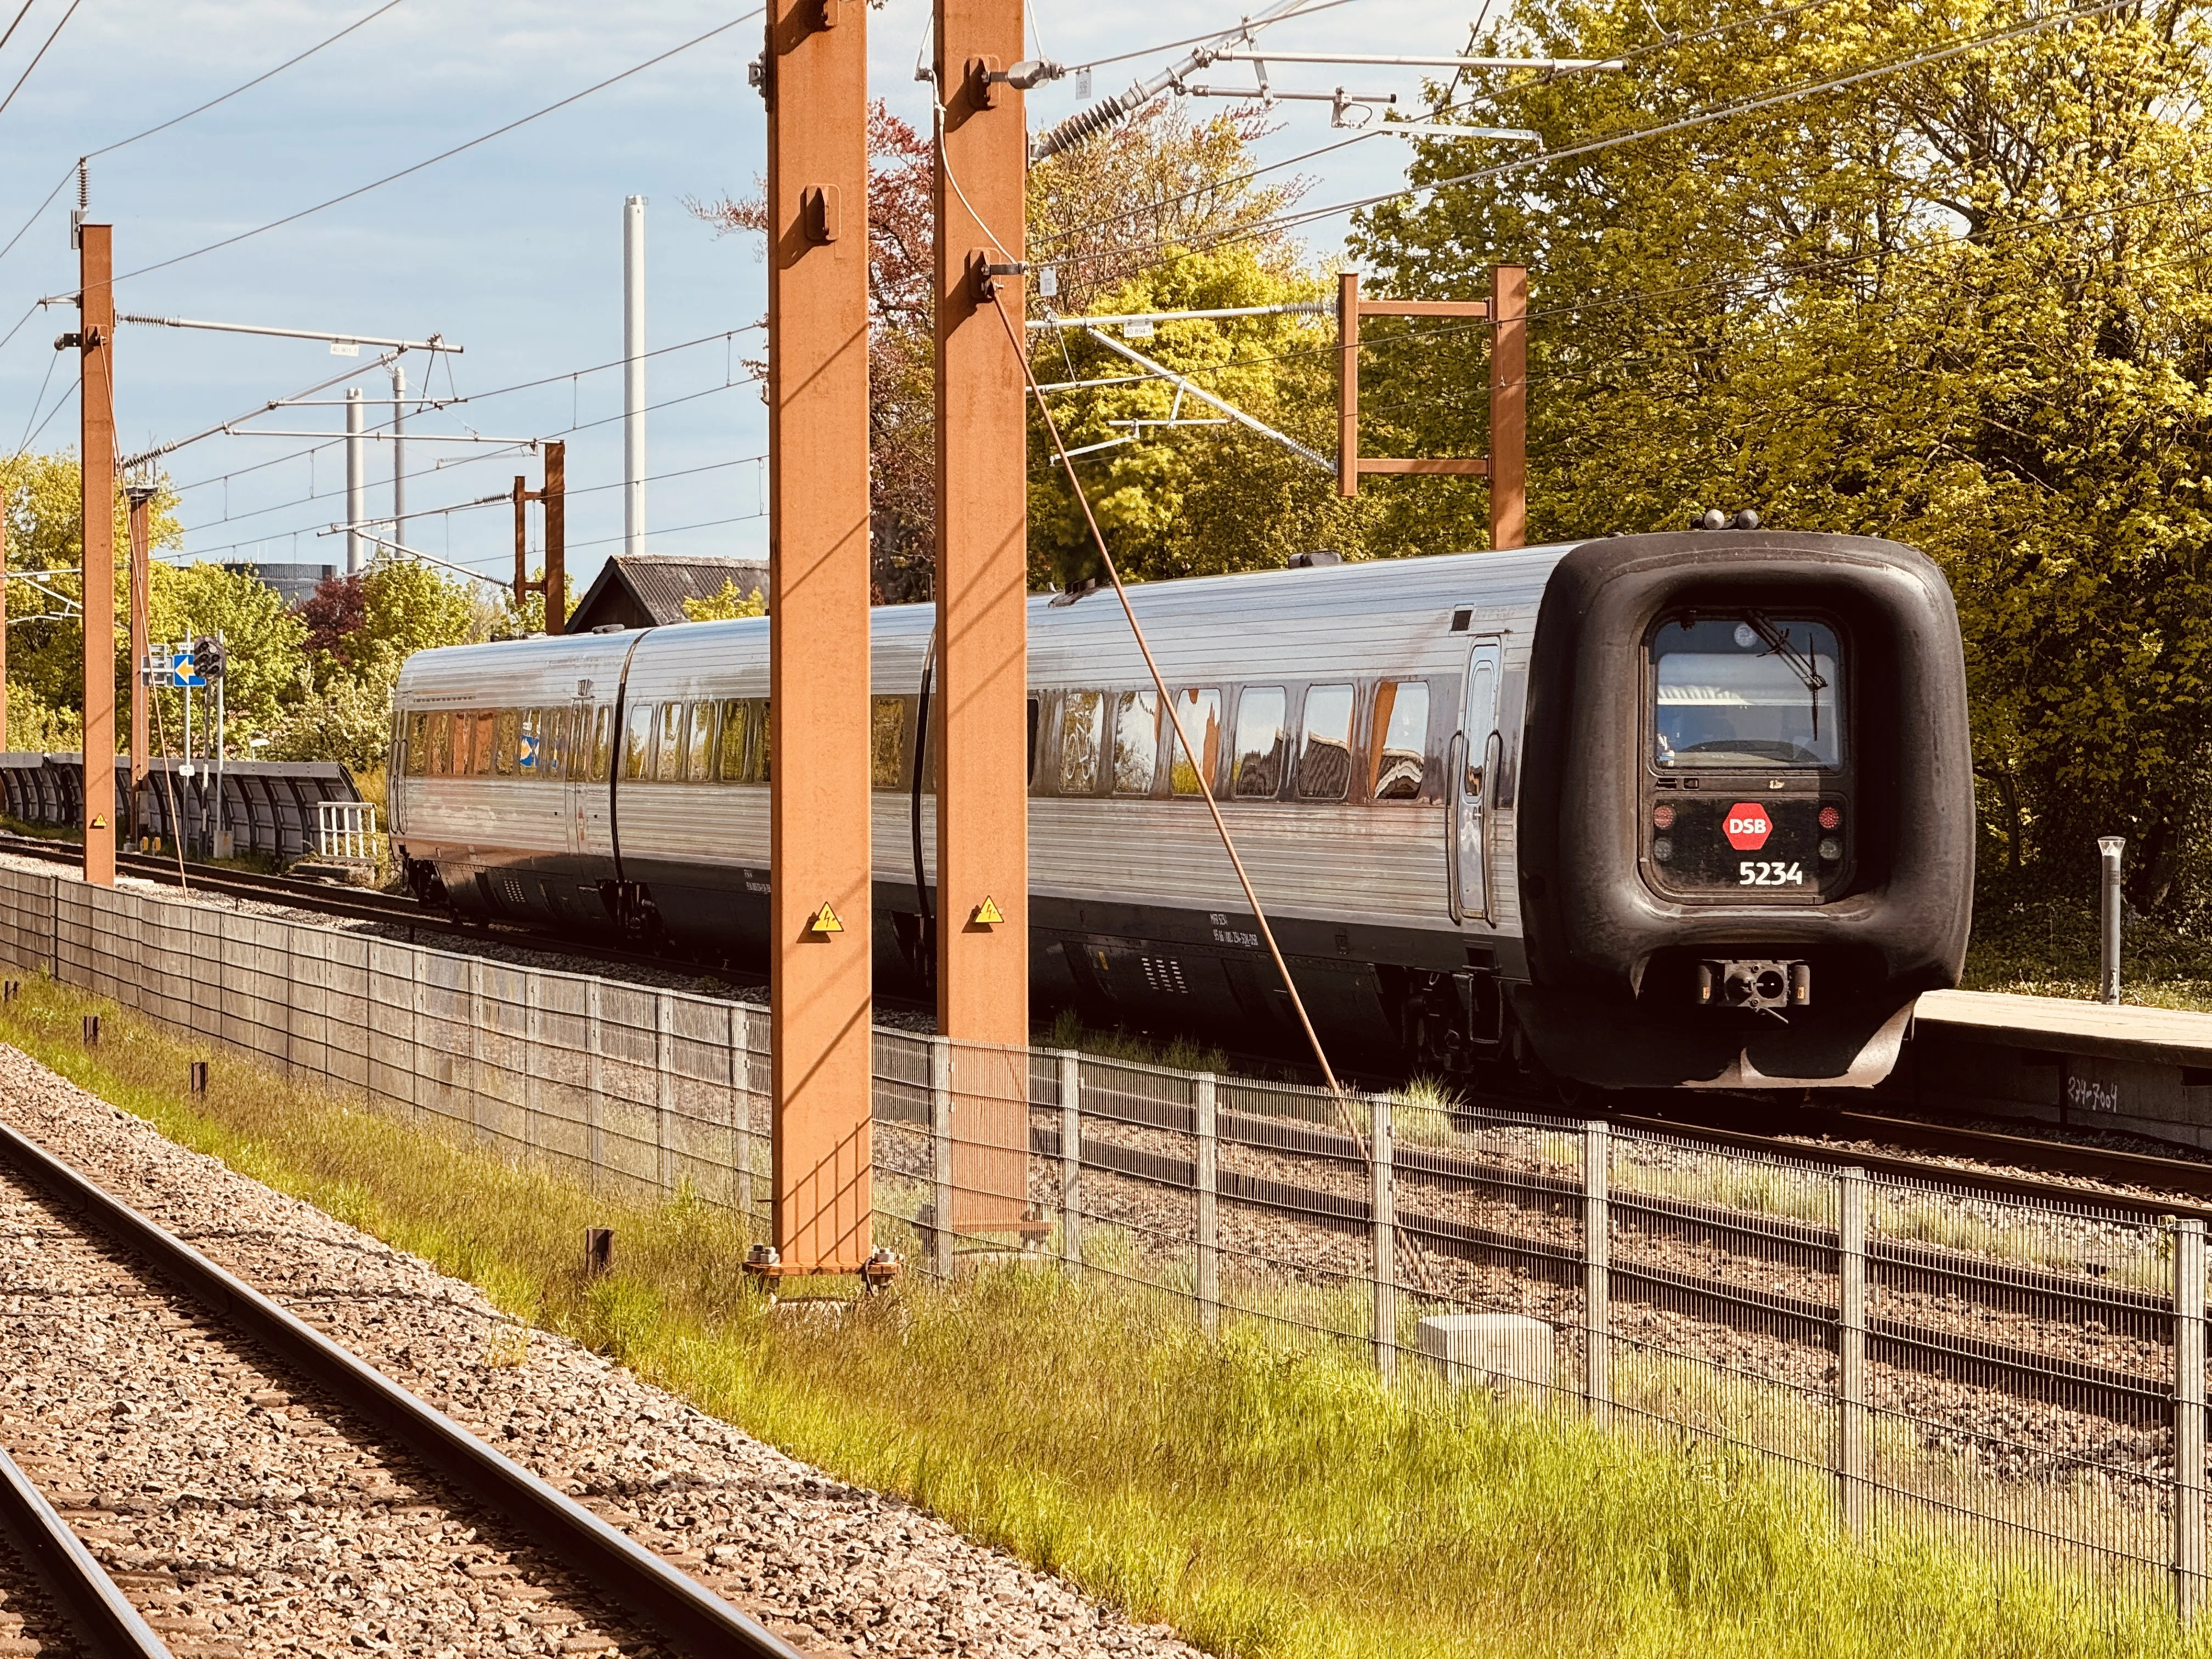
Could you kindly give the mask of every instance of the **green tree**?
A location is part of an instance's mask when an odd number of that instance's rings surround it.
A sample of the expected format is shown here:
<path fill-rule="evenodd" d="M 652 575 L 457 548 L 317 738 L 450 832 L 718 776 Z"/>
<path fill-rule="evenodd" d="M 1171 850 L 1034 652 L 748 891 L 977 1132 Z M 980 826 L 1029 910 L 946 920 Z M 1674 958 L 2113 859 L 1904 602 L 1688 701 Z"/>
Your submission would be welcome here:
<path fill-rule="evenodd" d="M 1923 547 L 1944 566 L 1960 600 L 1972 684 L 1978 771 L 1991 866 L 2080 868 L 2096 832 L 2129 835 L 2137 903 L 2173 903 L 2200 882 L 2212 793 L 2211 392 L 2212 307 L 2198 272 L 2212 220 L 2205 25 L 2190 8 L 2139 3 L 1929 63 L 1934 52 L 2031 21 L 2021 0 L 1953 0 L 1915 9 L 1833 0 L 1778 26 L 1744 0 L 1520 0 L 1497 38 L 1577 54 L 1631 56 L 1626 76 L 1500 78 L 1480 118 L 1534 127 L 1558 150 L 1890 64 L 1906 68 L 1741 114 L 1505 173 L 1462 179 L 1494 156 L 1462 142 L 1422 143 L 1413 176 L 1434 191 L 1359 216 L 1352 244 L 1391 292 L 1412 297 L 1479 295 L 1494 260 L 1532 268 L 1530 520 L 1538 539 L 1674 526 L 1699 505 L 1755 506 L 1776 525 L 1886 535 Z M 1369 352 L 1373 440 L 1443 453 L 1484 447 L 1480 332 L 1407 327 L 1407 346 Z M 1379 490 L 1378 547 L 1407 552 L 1468 543 L 1481 490 L 1408 481 Z"/>
<path fill-rule="evenodd" d="M 719 592 L 704 598 L 685 598 L 681 602 L 687 620 L 693 622 L 715 621 L 760 617 L 766 614 L 765 593 L 755 587 L 740 592 L 732 578 L 727 578 Z"/>
<path fill-rule="evenodd" d="M 220 635 L 225 647 L 224 705 L 234 742 L 240 743 L 276 726 L 287 703 L 298 700 L 307 626 L 283 598 L 248 571 L 230 571 L 217 564 L 203 562 L 184 565 L 156 564 L 152 570 L 149 599 L 149 638 L 157 642 L 178 642 Z M 174 743 L 179 729 L 171 725 L 168 734 Z"/>

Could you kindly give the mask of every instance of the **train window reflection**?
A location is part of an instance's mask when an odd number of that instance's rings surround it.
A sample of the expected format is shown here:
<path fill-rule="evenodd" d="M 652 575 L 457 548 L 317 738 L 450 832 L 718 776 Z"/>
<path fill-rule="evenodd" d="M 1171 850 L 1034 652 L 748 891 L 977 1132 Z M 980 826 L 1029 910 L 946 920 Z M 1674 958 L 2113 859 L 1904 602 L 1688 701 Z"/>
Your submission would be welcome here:
<path fill-rule="evenodd" d="M 1659 767 L 1832 768 L 1840 764 L 1838 646 L 1832 629 L 1808 619 L 1771 617 L 1756 611 L 1662 623 L 1651 647 L 1655 660 L 1654 757 Z"/>
<path fill-rule="evenodd" d="M 724 783 L 760 784 L 768 782 L 769 704 L 766 699 L 742 699 L 726 702 L 722 708 L 718 775 Z"/>
<path fill-rule="evenodd" d="M 1304 734 L 1297 766 L 1296 792 L 1302 799 L 1339 800 L 1347 798 L 1351 772 L 1349 745 L 1355 688 L 1348 684 L 1318 685 L 1309 688 L 1304 701 Z"/>
<path fill-rule="evenodd" d="M 638 704 L 631 709 L 624 738 L 623 774 L 624 781 L 646 781 L 651 778 L 654 733 L 656 727 L 654 707 L 650 704 Z"/>
<path fill-rule="evenodd" d="M 434 711 L 429 717 L 429 736 L 427 769 L 432 775 L 447 775 L 452 772 L 451 745 L 453 721 L 451 714 L 446 711 Z"/>
<path fill-rule="evenodd" d="M 1115 794 L 1140 795 L 1151 793 L 1157 769 L 1158 714 L 1157 693 L 1150 690 L 1117 693 L 1112 781 Z"/>
<path fill-rule="evenodd" d="M 681 759 L 684 705 L 678 702 L 661 705 L 661 714 L 653 763 L 647 775 L 659 781 L 677 781 L 682 778 Z"/>
<path fill-rule="evenodd" d="M 594 782 L 611 778 L 611 742 L 612 714 L 611 708 L 601 707 L 596 712 L 592 726 L 590 777 Z"/>
<path fill-rule="evenodd" d="M 488 775 L 492 773 L 495 748 L 495 726 L 498 711 L 477 711 L 472 716 L 473 738 L 471 771 L 476 775 Z"/>
<path fill-rule="evenodd" d="M 542 775 L 550 780 L 560 780 L 566 775 L 571 710 L 564 706 L 544 709 L 540 724 L 541 743 L 538 765 Z"/>
<path fill-rule="evenodd" d="M 1062 795 L 1084 795 L 1096 793 L 1098 782 L 1105 697 L 1098 691 L 1072 690 L 1064 694 L 1061 710 L 1060 791 Z"/>
<path fill-rule="evenodd" d="M 532 779 L 542 775 L 540 766 L 542 757 L 539 725 L 540 711 L 532 708 L 517 711 L 516 768 L 520 775 Z"/>
<path fill-rule="evenodd" d="M 873 787 L 896 790 L 904 784 L 906 777 L 904 760 L 907 709 L 906 700 L 900 696 L 876 696 L 871 702 L 871 776 Z"/>
<path fill-rule="evenodd" d="M 1237 798 L 1272 799 L 1280 793 L 1286 696 L 1282 687 L 1246 687 L 1239 696 L 1235 750 L 1233 793 Z"/>
<path fill-rule="evenodd" d="M 702 782 L 710 780 L 714 753 L 714 703 L 701 702 L 689 705 L 684 740 L 682 780 L 688 782 Z"/>
<path fill-rule="evenodd" d="M 417 710 L 407 715 L 405 775 L 423 776 L 427 769 L 429 751 L 428 737 L 431 717 Z"/>
<path fill-rule="evenodd" d="M 1217 689 L 1189 689 L 1176 692 L 1172 709 L 1182 732 L 1198 750 L 1198 763 L 1195 767 L 1172 726 L 1168 738 L 1175 752 L 1170 775 L 1174 793 L 1181 795 L 1197 795 L 1212 787 L 1218 775 L 1221 733 L 1221 695 Z"/>
<path fill-rule="evenodd" d="M 1385 682 L 1378 688 L 1373 720 L 1375 743 L 1370 763 L 1370 795 L 1375 800 L 1415 799 L 1420 793 L 1428 725 L 1429 689 L 1425 681 Z"/>

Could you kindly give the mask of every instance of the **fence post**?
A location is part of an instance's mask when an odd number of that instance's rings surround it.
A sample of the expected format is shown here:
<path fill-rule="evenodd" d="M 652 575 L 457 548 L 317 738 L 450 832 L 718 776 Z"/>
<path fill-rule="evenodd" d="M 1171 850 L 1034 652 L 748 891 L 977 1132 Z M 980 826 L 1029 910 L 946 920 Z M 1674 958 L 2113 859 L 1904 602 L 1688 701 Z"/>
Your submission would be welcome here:
<path fill-rule="evenodd" d="M 1865 1400 L 1868 1183 L 1864 1170 L 1848 1168 L 1837 1170 L 1838 1302 L 1836 1470 L 1840 1516 L 1844 1527 L 1855 1534 L 1865 1529 L 1869 1492 Z"/>
<path fill-rule="evenodd" d="M 1217 1214 L 1217 1079 L 1212 1073 L 1196 1073 L 1193 1079 L 1195 1138 L 1196 1237 L 1196 1290 L 1201 1328 L 1208 1337 L 1218 1334 L 1219 1305 Z"/>
<path fill-rule="evenodd" d="M 952 1057 L 950 1039 L 934 1036 L 930 1041 L 930 1122 L 933 1189 L 931 1247 L 933 1272 L 942 1280 L 950 1280 L 953 1271 L 954 1240 L 953 1230 Z"/>
<path fill-rule="evenodd" d="M 604 1097 L 605 1071 L 603 1050 L 602 981 L 595 976 L 586 980 L 587 1028 L 586 1033 L 587 1086 L 586 1106 L 587 1174 L 590 1185 L 596 1190 L 601 1181 L 604 1169 Z"/>
<path fill-rule="evenodd" d="M 1385 1382 L 1394 1380 L 1397 1352 L 1397 1316 L 1395 1236 L 1393 1174 L 1394 1151 L 1390 1103 L 1387 1097 L 1377 1096 L 1372 1100 L 1370 1145 L 1371 1162 L 1370 1210 L 1373 1234 L 1372 1338 L 1377 1370 Z"/>
<path fill-rule="evenodd" d="M 543 1003 L 541 975 L 538 969 L 525 970 L 526 1033 L 522 1139 L 526 1152 L 534 1152 L 541 1142 L 538 1122 L 539 1109 L 539 1055 L 543 1042 Z"/>
<path fill-rule="evenodd" d="M 2173 1510 L 2172 1565 L 2177 1613 L 2185 1623 L 2192 1621 L 2203 1606 L 2205 1587 L 2205 1291 L 2206 1227 L 2202 1218 L 2182 1218 L 2174 1223 L 2173 1277 L 2174 1427 L 2175 1480 Z"/>
<path fill-rule="evenodd" d="M 410 946 L 410 1121 L 417 1121 L 423 1109 L 424 1079 L 422 1033 L 427 1011 L 427 987 L 424 969 L 425 954 L 421 947 Z"/>
<path fill-rule="evenodd" d="M 672 994 L 664 991 L 656 994 L 656 1182 L 662 1193 L 672 1191 L 674 1186 L 672 1133 L 675 1086 L 674 1063 L 673 1001 Z"/>
<path fill-rule="evenodd" d="M 1608 1420 L 1611 1395 L 1609 1369 L 1610 1325 L 1609 1309 L 1609 1130 L 1603 1121 L 1587 1121 L 1584 1134 L 1583 1256 L 1585 1308 L 1585 1400 L 1593 1421 L 1602 1424 Z"/>
<path fill-rule="evenodd" d="M 749 1013 L 746 1004 L 733 1000 L 730 1005 L 731 1083 L 733 1104 L 734 1138 L 732 1149 L 736 1171 L 736 1205 L 749 1230 L 752 1221 L 752 1146 L 750 1121 L 751 1107 Z"/>
<path fill-rule="evenodd" d="M 1069 1273 L 1079 1275 L 1082 1266 L 1080 1188 L 1081 1178 L 1080 1055 L 1074 1050 L 1065 1050 L 1058 1055 L 1061 1172 L 1061 1235 L 1063 1260 Z"/>
<path fill-rule="evenodd" d="M 469 984 L 470 1031 L 469 1042 L 470 1068 L 469 1082 L 470 1120 L 474 1138 L 481 1141 L 488 1135 L 484 1121 L 485 1081 L 483 976 L 483 957 L 472 956 L 470 959 Z"/>
<path fill-rule="evenodd" d="M 49 877 L 50 916 L 50 977 L 58 984 L 60 981 L 60 962 L 58 924 L 60 877 Z"/>

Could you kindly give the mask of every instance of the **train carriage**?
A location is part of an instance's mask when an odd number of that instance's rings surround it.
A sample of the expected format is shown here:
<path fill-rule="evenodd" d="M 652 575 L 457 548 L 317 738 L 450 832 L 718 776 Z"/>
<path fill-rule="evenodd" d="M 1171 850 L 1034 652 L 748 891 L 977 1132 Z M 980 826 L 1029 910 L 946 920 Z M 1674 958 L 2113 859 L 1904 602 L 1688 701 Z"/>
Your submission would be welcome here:
<path fill-rule="evenodd" d="M 1237 1048 L 1293 1048 L 1296 1025 L 1200 792 L 1211 785 L 1326 1043 L 1367 1069 L 1532 1067 L 1600 1085 L 1870 1083 L 1887 1069 L 1899 1014 L 1917 991 L 1954 981 L 1964 951 L 1972 822 L 1960 645 L 1948 588 L 1918 553 L 1871 539 L 1733 531 L 1621 538 L 1526 550 L 1350 564 L 1147 584 L 1131 593 L 1194 752 L 1184 753 L 1111 592 L 1035 598 L 1029 614 L 1030 911 L 1034 1004 L 1152 1029 L 1235 1033 Z M 769 622 L 750 620 L 441 649 L 410 660 L 398 696 L 392 823 L 419 893 L 467 913 L 664 940 L 674 950 L 758 963 L 768 951 Z M 927 744 L 932 607 L 872 612 L 873 882 L 878 983 L 919 989 L 932 963 L 935 814 Z"/>

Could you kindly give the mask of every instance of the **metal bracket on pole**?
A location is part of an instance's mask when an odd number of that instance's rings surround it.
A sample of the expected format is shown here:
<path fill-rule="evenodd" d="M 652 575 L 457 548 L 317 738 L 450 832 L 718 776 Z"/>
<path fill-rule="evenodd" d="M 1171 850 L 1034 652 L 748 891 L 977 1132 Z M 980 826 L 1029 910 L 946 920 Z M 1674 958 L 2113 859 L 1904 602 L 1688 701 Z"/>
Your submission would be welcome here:
<path fill-rule="evenodd" d="M 565 552 L 565 442 L 554 441 L 544 445 L 542 487 L 531 491 L 525 476 L 516 475 L 511 494 L 514 514 L 514 603 L 519 611 L 531 592 L 545 596 L 544 631 L 550 636 L 564 633 L 566 611 Z M 526 503 L 540 501 L 544 508 L 544 570 L 541 579 L 530 579 L 526 568 Z"/>
<path fill-rule="evenodd" d="M 1148 369 L 1152 374 L 1176 386 L 1183 392 L 1215 409 L 1243 426 L 1286 447 L 1325 470 L 1335 471 L 1328 458 L 1268 426 L 1198 385 L 1195 381 L 1170 369 L 1110 337 L 1098 328 L 1085 325 L 1085 331 L 1095 340 L 1118 355 Z"/>

